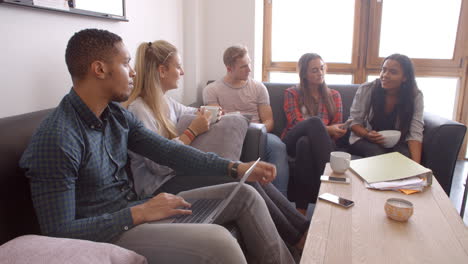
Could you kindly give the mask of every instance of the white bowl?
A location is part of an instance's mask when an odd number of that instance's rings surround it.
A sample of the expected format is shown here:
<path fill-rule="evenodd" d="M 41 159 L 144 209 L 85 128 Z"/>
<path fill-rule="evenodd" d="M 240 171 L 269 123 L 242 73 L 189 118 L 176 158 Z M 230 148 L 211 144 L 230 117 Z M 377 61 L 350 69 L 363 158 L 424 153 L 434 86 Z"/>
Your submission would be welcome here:
<path fill-rule="evenodd" d="M 384 209 L 388 217 L 394 220 L 402 222 L 406 222 L 412 215 L 414 210 L 413 208 L 413 204 L 410 202 L 406 200 L 397 198 L 391 198 L 386 200 L 386 202 L 384 206 Z"/>
<path fill-rule="evenodd" d="M 385 130 L 383 131 L 379 131 L 378 133 L 382 135 L 384 137 L 384 141 L 383 146 L 386 148 L 391 148 L 395 146 L 398 142 L 400 138 L 401 134 L 401 132 L 397 130 Z"/>

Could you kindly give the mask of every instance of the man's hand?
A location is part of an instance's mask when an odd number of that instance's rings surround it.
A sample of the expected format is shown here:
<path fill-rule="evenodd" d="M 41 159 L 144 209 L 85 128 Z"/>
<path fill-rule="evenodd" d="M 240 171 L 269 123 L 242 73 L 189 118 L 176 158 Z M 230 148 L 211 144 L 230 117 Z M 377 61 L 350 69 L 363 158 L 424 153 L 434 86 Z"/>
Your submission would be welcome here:
<path fill-rule="evenodd" d="M 191 210 L 181 209 L 176 209 L 180 207 L 185 207 L 190 208 L 191 204 L 185 201 L 182 197 L 171 194 L 165 193 L 161 193 L 146 202 L 137 206 L 131 207 L 131 211 L 134 225 L 136 225 L 148 222 L 160 220 L 175 215 L 183 214 L 185 215 L 193 213 Z"/>
<path fill-rule="evenodd" d="M 256 166 L 253 171 L 250 175 L 247 181 L 252 182 L 258 182 L 262 184 L 265 184 L 270 182 L 274 180 L 276 176 L 276 169 L 275 165 L 268 163 L 260 161 Z M 250 167 L 251 166 L 255 163 L 253 160 L 252 162 L 246 163 L 241 163 L 238 168 L 239 179 L 240 178 L 241 178 Z"/>
<path fill-rule="evenodd" d="M 366 139 L 373 143 L 379 144 L 383 144 L 384 140 L 384 138 L 381 134 L 376 131 L 372 130 L 373 131 L 369 131 L 365 136 Z"/>
<path fill-rule="evenodd" d="M 341 137 L 346 133 L 346 129 L 343 129 L 343 124 L 335 124 L 326 127 L 327 131 L 331 138 L 336 139 L 340 138 Z"/>

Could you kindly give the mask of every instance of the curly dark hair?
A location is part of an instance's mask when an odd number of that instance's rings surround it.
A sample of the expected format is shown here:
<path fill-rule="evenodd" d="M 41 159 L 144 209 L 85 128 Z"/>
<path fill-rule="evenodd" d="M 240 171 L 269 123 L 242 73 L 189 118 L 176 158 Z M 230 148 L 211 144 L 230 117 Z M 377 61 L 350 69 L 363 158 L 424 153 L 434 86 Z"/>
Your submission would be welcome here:
<path fill-rule="evenodd" d="M 116 52 L 115 44 L 122 41 L 121 37 L 113 33 L 106 30 L 94 29 L 84 29 L 74 34 L 69 41 L 66 49 L 65 58 L 68 69 L 73 79 L 82 79 L 86 74 L 92 62 L 97 60 L 108 61 L 110 56 Z"/>

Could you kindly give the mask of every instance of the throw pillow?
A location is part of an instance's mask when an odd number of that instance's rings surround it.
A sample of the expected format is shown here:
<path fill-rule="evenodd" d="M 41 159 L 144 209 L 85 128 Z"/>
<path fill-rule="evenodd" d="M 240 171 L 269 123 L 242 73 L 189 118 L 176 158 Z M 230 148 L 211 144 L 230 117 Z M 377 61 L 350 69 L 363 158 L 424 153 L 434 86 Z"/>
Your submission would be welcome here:
<path fill-rule="evenodd" d="M 50 264 L 61 264 L 65 263 L 74 264 L 87 264 L 91 263 L 110 264 L 147 264 L 146 258 L 134 252 L 109 243 L 99 243 L 91 241 L 75 239 L 59 238 L 35 235 L 24 235 L 11 240 L 0 246 L 0 263 L 8 264 L 21 263 Z"/>
<path fill-rule="evenodd" d="M 232 160 L 239 160 L 241 153 L 244 139 L 246 135 L 248 127 L 248 120 L 240 114 L 224 115 L 218 122 L 210 125 L 210 129 L 206 132 L 196 137 L 191 146 L 196 148 L 205 152 L 213 152 L 224 158 Z M 179 134 L 182 134 L 184 130 L 188 127 L 196 116 L 194 115 L 184 115 L 180 117 L 176 127 Z"/>

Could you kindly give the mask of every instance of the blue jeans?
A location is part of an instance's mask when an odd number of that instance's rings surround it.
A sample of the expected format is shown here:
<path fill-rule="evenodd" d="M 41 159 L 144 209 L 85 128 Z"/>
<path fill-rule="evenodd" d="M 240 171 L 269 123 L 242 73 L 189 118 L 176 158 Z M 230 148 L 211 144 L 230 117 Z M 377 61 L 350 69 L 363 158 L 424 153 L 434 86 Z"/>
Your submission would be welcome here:
<path fill-rule="evenodd" d="M 289 179 L 289 173 L 288 156 L 286 146 L 279 137 L 271 133 L 267 133 L 266 157 L 266 161 L 275 165 L 277 170 L 277 178 L 271 183 L 287 198 L 288 183 Z"/>

